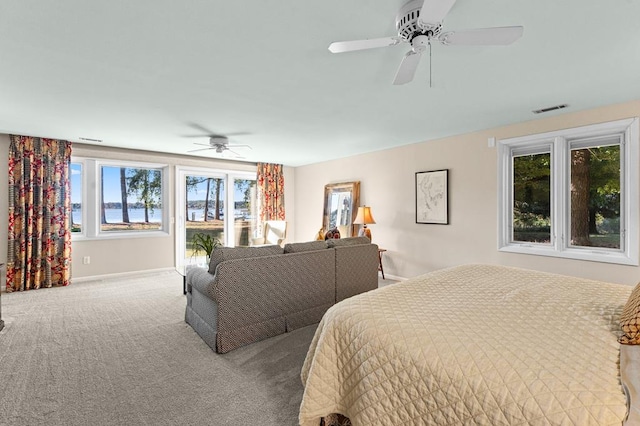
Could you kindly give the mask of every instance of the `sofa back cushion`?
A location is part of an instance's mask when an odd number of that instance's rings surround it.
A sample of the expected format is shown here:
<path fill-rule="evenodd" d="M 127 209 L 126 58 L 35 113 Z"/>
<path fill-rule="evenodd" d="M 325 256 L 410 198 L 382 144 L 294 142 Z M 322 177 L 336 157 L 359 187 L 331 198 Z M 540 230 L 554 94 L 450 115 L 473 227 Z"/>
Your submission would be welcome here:
<path fill-rule="evenodd" d="M 327 240 L 327 244 L 329 248 L 332 248 L 346 246 L 360 245 L 365 244 L 371 244 L 371 240 L 366 237 L 348 237 L 350 238 L 337 239 L 333 239 Z"/>
<path fill-rule="evenodd" d="M 209 267 L 209 273 L 214 275 L 217 265 L 226 260 L 246 258 L 283 254 L 283 248 L 277 245 L 268 245 L 270 246 L 252 247 L 223 247 L 214 249 L 211 255 Z"/>
<path fill-rule="evenodd" d="M 312 241 L 308 242 L 296 243 L 291 243 L 285 244 L 284 249 L 284 253 L 297 253 L 311 251 L 322 250 L 327 249 L 327 243 L 324 241 Z"/>

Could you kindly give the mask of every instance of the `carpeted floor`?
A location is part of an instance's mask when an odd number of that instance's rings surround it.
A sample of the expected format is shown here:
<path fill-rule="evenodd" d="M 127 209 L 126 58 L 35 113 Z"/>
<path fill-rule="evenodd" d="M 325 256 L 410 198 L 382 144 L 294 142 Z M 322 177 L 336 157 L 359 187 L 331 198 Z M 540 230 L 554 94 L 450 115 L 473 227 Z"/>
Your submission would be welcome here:
<path fill-rule="evenodd" d="M 68 287 L 2 294 L 2 311 L 5 327 L 0 333 L 0 425 L 296 425 L 302 390 L 299 373 L 315 328 L 311 326 L 221 355 L 215 354 L 184 321 L 185 298 L 182 294 L 182 277 L 175 272 L 149 273 L 125 278 L 76 283 Z"/>

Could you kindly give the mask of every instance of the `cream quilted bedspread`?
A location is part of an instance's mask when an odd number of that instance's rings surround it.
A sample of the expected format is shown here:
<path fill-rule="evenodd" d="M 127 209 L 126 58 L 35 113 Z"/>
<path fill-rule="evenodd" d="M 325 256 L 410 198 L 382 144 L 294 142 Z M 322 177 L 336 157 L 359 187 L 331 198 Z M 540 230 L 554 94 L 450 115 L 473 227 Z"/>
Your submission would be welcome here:
<path fill-rule="evenodd" d="M 631 291 L 631 287 L 518 269 L 484 265 L 468 265 L 435 272 L 345 300 L 328 310 L 316 332 L 302 370 L 302 380 L 305 387 L 300 414 L 300 425 L 319 426 L 319 418 L 330 413 L 341 413 L 350 418 L 354 425 L 548 425 L 621 425 L 627 411 L 625 397 L 620 381 L 618 336 L 620 332 L 618 321 L 622 308 Z"/>

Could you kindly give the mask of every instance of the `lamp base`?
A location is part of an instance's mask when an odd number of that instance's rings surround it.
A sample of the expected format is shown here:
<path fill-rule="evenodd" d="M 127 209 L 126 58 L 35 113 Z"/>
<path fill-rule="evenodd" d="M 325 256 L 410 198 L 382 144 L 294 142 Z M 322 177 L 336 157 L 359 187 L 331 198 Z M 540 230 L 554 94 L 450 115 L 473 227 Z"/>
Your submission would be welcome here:
<path fill-rule="evenodd" d="M 362 228 L 361 228 L 358 235 L 361 237 L 364 236 L 371 240 L 371 232 L 369 228 L 365 227 L 364 227 Z"/>

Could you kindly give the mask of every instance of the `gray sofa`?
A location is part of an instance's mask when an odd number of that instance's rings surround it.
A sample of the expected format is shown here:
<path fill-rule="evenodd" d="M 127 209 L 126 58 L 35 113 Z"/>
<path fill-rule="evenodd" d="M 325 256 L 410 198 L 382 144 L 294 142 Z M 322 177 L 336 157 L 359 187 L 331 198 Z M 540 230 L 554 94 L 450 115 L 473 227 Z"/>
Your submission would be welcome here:
<path fill-rule="evenodd" d="M 241 346 L 319 322 L 326 310 L 337 302 L 357 294 L 377 288 L 377 275 L 378 261 L 377 246 L 364 237 L 336 240 L 286 244 L 284 248 L 273 246 L 233 248 L 218 248 L 212 253 L 209 269 L 193 268 L 187 272 L 187 302 L 185 320 L 210 347 L 219 353 L 225 353 Z"/>

